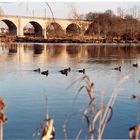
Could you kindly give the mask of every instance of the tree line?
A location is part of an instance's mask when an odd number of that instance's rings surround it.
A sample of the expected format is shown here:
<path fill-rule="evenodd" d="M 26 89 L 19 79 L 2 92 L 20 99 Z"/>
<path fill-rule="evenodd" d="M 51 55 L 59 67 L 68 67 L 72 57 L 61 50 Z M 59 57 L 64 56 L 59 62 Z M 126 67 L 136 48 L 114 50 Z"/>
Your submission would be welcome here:
<path fill-rule="evenodd" d="M 86 15 L 82 15 L 81 18 L 85 20 L 90 21 L 91 23 L 85 33 L 85 35 L 95 36 L 99 36 L 104 38 L 107 39 L 120 38 L 124 40 L 135 40 L 139 41 L 140 39 L 140 19 L 137 17 L 136 17 L 136 13 L 131 14 L 125 13 L 127 14 L 123 14 L 123 10 L 122 12 L 121 10 L 119 15 L 114 14 L 112 10 L 106 10 L 106 11 L 102 13 L 92 12 L 87 13 Z M 138 16 L 140 14 L 138 13 L 137 13 Z"/>

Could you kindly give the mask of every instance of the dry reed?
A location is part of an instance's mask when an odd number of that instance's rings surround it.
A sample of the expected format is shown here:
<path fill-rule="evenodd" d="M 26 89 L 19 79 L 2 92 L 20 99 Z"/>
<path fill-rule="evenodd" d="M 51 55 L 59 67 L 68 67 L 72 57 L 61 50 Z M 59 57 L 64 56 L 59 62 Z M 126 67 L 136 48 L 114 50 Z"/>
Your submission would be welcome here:
<path fill-rule="evenodd" d="M 125 82 L 129 77 L 128 75 L 123 77 L 118 83 L 117 87 L 115 88 L 114 89 L 110 98 L 107 105 L 105 105 L 102 101 L 101 103 L 99 107 L 98 107 L 97 103 L 98 103 L 96 98 L 94 94 L 94 85 L 95 85 L 87 75 L 84 75 L 83 77 L 73 82 L 68 88 L 69 88 L 76 84 L 76 82 L 79 82 L 79 86 L 83 81 L 86 83 L 81 86 L 80 87 L 76 95 L 77 96 L 80 94 L 81 90 L 86 89 L 86 94 L 88 95 L 89 99 L 89 100 L 86 106 L 83 111 L 84 112 L 80 112 L 85 119 L 87 124 L 88 128 L 89 135 L 91 140 L 98 139 L 98 140 L 102 139 L 102 136 L 105 128 L 107 124 L 111 119 L 113 114 L 113 106 L 117 97 L 118 94 L 121 89 L 119 88 L 123 82 Z M 69 119 L 73 114 L 72 114 L 66 118 L 64 122 L 63 128 L 65 139 L 69 139 L 67 137 L 67 126 Z M 82 133 L 83 129 L 81 128 L 78 133 L 76 139 L 78 139 L 79 138 L 81 133 Z M 97 128 L 98 133 L 96 137 L 95 132 L 95 125 Z"/>

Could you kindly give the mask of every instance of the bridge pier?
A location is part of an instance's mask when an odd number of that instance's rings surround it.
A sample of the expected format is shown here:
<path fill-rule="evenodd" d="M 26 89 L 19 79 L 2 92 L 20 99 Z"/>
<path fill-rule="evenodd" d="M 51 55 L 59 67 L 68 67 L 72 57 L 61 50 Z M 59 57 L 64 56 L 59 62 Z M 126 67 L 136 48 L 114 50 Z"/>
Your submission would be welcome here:
<path fill-rule="evenodd" d="M 22 23 L 21 21 L 21 17 L 18 17 L 18 25 L 16 26 L 18 26 L 17 30 L 18 28 L 17 32 L 17 36 L 24 36 Z"/>
<path fill-rule="evenodd" d="M 46 29 L 43 29 L 43 34 L 44 38 L 48 37 L 46 35 Z"/>

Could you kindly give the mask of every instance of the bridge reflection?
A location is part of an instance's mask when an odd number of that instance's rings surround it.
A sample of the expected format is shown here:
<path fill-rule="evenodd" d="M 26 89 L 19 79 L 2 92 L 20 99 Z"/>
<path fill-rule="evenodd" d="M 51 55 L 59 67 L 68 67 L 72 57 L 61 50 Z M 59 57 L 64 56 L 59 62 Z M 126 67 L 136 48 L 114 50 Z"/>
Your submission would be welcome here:
<path fill-rule="evenodd" d="M 126 60 L 130 63 L 132 62 L 130 61 L 138 60 L 136 59 L 140 58 L 140 47 L 132 46 L 93 46 L 87 45 L 89 46 L 83 45 L 59 45 L 41 44 L 1 44 L 0 49 L 0 54 L 2 58 L 3 54 L 2 56 L 3 52 L 7 58 L 9 54 L 11 59 L 15 57 L 18 59 L 20 58 L 20 61 L 32 61 L 32 59 L 40 59 L 40 61 L 46 61 L 44 62 L 51 61 L 58 61 L 70 59 L 74 59 L 76 61 L 80 63 L 97 63 L 95 64 L 102 63 L 107 64 L 114 63 L 118 63 L 118 64 L 123 61 Z M 32 58 L 33 55 L 36 58 Z M 32 55 L 32 56 L 30 55 L 31 53 Z M 14 55 L 13 56 L 13 57 L 10 56 Z"/>

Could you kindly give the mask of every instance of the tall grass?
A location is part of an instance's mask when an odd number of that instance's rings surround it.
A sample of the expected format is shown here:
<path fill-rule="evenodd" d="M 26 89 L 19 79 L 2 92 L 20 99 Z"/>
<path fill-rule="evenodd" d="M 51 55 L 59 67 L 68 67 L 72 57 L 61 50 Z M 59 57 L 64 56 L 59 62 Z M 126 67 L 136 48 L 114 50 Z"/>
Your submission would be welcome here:
<path fill-rule="evenodd" d="M 138 140 L 140 129 L 140 124 L 139 123 L 129 128 L 129 134 L 130 138 L 133 138 L 134 140 Z M 140 96 L 136 95 L 132 95 L 132 98 L 138 100 L 139 104 L 140 105 Z M 139 120 L 139 116 L 137 116 L 138 121 Z M 139 109 L 140 109 L 140 106 L 139 107 L 138 105 Z M 139 113 L 139 112 L 138 111 L 138 113 Z"/>
<path fill-rule="evenodd" d="M 99 102 L 95 96 L 94 94 L 95 84 L 92 82 L 90 77 L 86 75 L 83 76 L 83 77 L 73 82 L 69 87 L 70 88 L 75 84 L 78 82 L 80 86 L 76 95 L 76 96 L 80 96 L 79 95 L 83 89 L 87 89 L 86 90 L 85 94 L 89 97 L 89 99 L 86 106 L 82 112 L 80 112 L 80 113 L 86 121 L 85 121 L 88 127 L 87 126 L 88 130 L 90 139 L 92 140 L 96 139 L 101 140 L 106 126 L 107 124 L 111 119 L 113 115 L 113 106 L 116 100 L 118 94 L 121 89 L 120 88 L 120 87 L 124 81 L 125 82 L 128 78 L 129 80 L 129 75 L 125 76 L 121 79 L 120 80 L 115 88 L 113 89 L 112 94 L 107 104 L 104 104 L 103 100 L 102 98 L 99 106 Z M 65 139 L 68 139 L 67 134 L 67 126 L 69 119 L 73 114 L 72 114 L 66 118 L 64 122 L 63 128 Z M 74 139 L 78 139 L 80 136 L 83 130 L 84 129 L 80 128 L 76 138 Z M 97 128 L 97 136 L 95 133 L 95 125 Z M 82 82 L 82 86 L 81 84 Z"/>

